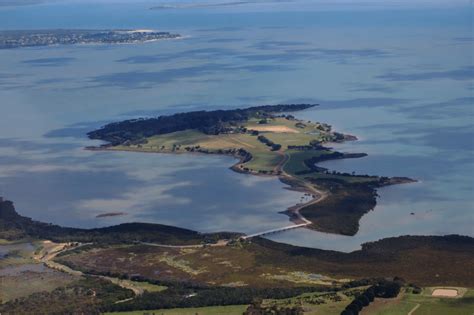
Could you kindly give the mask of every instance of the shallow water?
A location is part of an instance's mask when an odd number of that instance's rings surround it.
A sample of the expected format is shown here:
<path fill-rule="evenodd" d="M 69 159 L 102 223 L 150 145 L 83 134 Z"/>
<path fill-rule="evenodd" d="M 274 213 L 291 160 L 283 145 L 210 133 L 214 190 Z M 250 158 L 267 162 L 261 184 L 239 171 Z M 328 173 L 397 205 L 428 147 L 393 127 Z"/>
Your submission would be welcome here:
<path fill-rule="evenodd" d="M 23 265 L 13 266 L 8 266 L 1 269 L 0 270 L 0 277 L 3 276 L 15 276 L 25 272 L 43 273 L 48 272 L 53 272 L 53 271 L 42 264 L 21 264 Z"/>
<path fill-rule="evenodd" d="M 318 102 L 321 107 L 296 114 L 301 117 L 331 123 L 336 130 L 358 135 L 360 141 L 340 145 L 340 150 L 370 153 L 367 158 L 326 162 L 325 167 L 342 171 L 416 178 L 420 183 L 381 188 L 378 206 L 361 220 L 360 232 L 354 237 L 330 235 L 304 230 L 294 230 L 271 237 L 288 243 L 340 250 L 354 250 L 363 242 L 404 234 L 473 234 L 473 129 L 473 82 L 471 9 L 464 7 L 385 10 L 359 7 L 356 15 L 342 6 L 322 8 L 304 0 L 304 7 L 289 3 L 271 6 L 255 5 L 225 8 L 158 11 L 147 10 L 149 4 L 61 4 L 0 8 L 0 29 L 57 28 L 154 28 L 184 34 L 185 39 L 154 42 L 141 45 L 112 45 L 66 46 L 0 50 L 0 106 L 3 118 L 0 125 L 0 194 L 15 202 L 20 213 L 43 221 L 72 226 L 93 227 L 133 221 L 164 223 L 204 231 L 230 230 L 250 233 L 288 224 L 287 217 L 277 213 L 300 201 L 301 194 L 286 190 L 278 180 L 237 174 L 228 169 L 235 160 L 224 157 L 98 152 L 84 151 L 82 147 L 95 143 L 85 138 L 85 133 L 107 122 L 145 115 L 157 115 L 181 111 L 292 102 Z M 125 212 L 123 216 L 96 218 L 100 213 Z"/>
<path fill-rule="evenodd" d="M 3 258 L 11 252 L 20 254 L 23 252 L 30 252 L 34 250 L 34 248 L 33 244 L 29 243 L 17 243 L 19 244 L 14 244 L 0 245 L 0 259 Z"/>

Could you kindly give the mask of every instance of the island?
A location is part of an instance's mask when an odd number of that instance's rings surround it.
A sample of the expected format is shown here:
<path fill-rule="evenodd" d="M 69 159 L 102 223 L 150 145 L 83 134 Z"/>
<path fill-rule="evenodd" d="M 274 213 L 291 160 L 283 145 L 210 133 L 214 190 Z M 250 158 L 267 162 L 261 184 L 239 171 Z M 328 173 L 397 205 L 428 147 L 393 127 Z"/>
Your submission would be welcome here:
<path fill-rule="evenodd" d="M 53 30 L 22 30 L 0 31 L 0 49 L 9 49 L 14 48 L 59 45 L 92 44 L 122 44 L 141 43 L 166 39 L 174 39 L 182 37 L 178 34 L 173 34 L 168 32 L 140 29 L 142 30 L 90 30 L 68 29 L 57 29 Z"/>
<path fill-rule="evenodd" d="M 165 116 L 135 119 L 112 123 L 88 133 L 89 138 L 107 142 L 99 147 L 88 147 L 89 150 L 110 150 L 183 154 L 212 154 L 227 155 L 237 158 L 238 162 L 231 167 L 233 171 L 261 176 L 276 176 L 291 189 L 303 192 L 312 197 L 310 202 L 296 205 L 283 212 L 295 223 L 295 227 L 305 227 L 323 232 L 347 235 L 355 235 L 358 231 L 360 218 L 375 207 L 377 194 L 376 189 L 383 186 L 414 182 L 411 178 L 348 174 L 332 171 L 317 165 L 321 162 L 336 159 L 365 157 L 365 153 L 341 153 L 328 146 L 332 143 L 356 140 L 356 137 L 333 131 L 330 125 L 319 122 L 305 121 L 295 117 L 293 113 L 314 107 L 317 104 L 279 104 L 224 110 L 196 111 Z"/>

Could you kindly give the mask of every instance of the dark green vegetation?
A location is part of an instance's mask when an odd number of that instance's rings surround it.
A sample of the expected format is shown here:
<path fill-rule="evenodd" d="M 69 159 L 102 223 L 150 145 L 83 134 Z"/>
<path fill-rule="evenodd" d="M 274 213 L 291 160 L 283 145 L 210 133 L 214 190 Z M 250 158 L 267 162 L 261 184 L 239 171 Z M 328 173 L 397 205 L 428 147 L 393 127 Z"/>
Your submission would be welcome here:
<path fill-rule="evenodd" d="M 299 209 L 300 214 L 313 223 L 309 227 L 319 231 L 354 236 L 359 228 L 359 221 L 362 216 L 376 207 L 377 188 L 389 185 L 414 182 L 410 179 L 397 177 L 392 178 L 366 175 L 357 175 L 332 171 L 332 172 L 315 164 L 321 162 L 334 159 L 355 158 L 366 156 L 366 154 L 350 154 L 331 151 L 325 148 L 317 150 L 289 150 L 289 154 L 291 163 L 287 163 L 284 167 L 285 172 L 291 176 L 282 180 L 290 185 L 298 187 L 308 183 L 325 193 L 317 203 L 312 203 Z"/>
<path fill-rule="evenodd" d="M 195 129 L 207 134 L 215 135 L 228 132 L 231 126 L 248 121 L 251 117 L 260 117 L 265 118 L 271 113 L 293 111 L 306 109 L 315 106 L 310 104 L 297 104 L 295 105 L 270 105 L 254 107 L 243 109 L 204 111 L 198 111 L 183 113 L 179 113 L 169 116 L 162 116 L 155 118 L 126 120 L 126 121 L 108 124 L 100 129 L 91 132 L 87 135 L 92 139 L 98 139 L 106 141 L 113 145 L 125 144 L 127 141 L 141 143 L 145 138 L 157 135 L 164 134 L 191 129 Z"/>
<path fill-rule="evenodd" d="M 17 30 L 13 31 L 0 31 L 0 49 L 41 46 L 60 45 L 89 44 L 113 44 L 136 43 L 163 39 L 178 38 L 180 35 L 167 32 L 144 31 L 122 30 L 37 30 L 33 31 L 29 30 Z"/>
<path fill-rule="evenodd" d="M 217 287 L 219 286 L 207 287 L 194 286 L 183 284 L 177 284 L 170 286 L 167 290 L 160 292 L 147 292 L 131 301 L 118 304 L 108 305 L 107 311 L 117 312 L 118 311 L 126 311 L 154 309 L 185 308 L 190 308 L 208 306 L 235 305 L 249 304 L 256 299 L 273 298 L 279 299 L 293 297 L 307 292 L 324 291 L 328 290 L 324 288 L 307 287 L 293 288 L 263 288 L 231 287 Z"/>
<path fill-rule="evenodd" d="M 363 308 L 369 306 L 376 298 L 396 298 L 399 294 L 401 289 L 404 284 L 402 280 L 397 278 L 393 281 L 381 281 L 375 285 L 373 285 L 368 288 L 361 294 L 357 295 L 353 301 L 341 312 L 341 315 L 357 315 Z"/>
<path fill-rule="evenodd" d="M 50 292 L 42 292 L 34 293 L 27 297 L 16 299 L 0 305 L 0 314 L 59 314 L 99 314 L 105 309 L 113 305 L 118 301 L 132 298 L 134 295 L 132 291 L 120 287 L 105 280 L 90 277 L 86 277 L 76 281 L 64 287 L 58 288 Z"/>
<path fill-rule="evenodd" d="M 311 180 L 312 182 L 316 182 L 322 187 L 327 188 L 330 192 L 327 197 L 317 203 L 305 207 L 300 210 L 301 215 L 312 222 L 312 226 L 318 231 L 348 235 L 355 235 L 359 228 L 359 221 L 361 217 L 376 206 L 376 192 L 375 187 L 367 183 L 347 183 L 342 180 L 332 179 L 325 180 L 321 179 L 319 181 Z"/>
<path fill-rule="evenodd" d="M 203 242 L 212 242 L 224 238 L 228 238 L 238 235 L 234 233 L 224 233 L 202 234 L 189 230 L 165 225 L 140 223 L 127 223 L 109 227 L 93 229 L 83 229 L 63 227 L 46 223 L 38 222 L 22 216 L 15 211 L 12 201 L 2 201 L 0 203 L 0 238 L 8 240 L 12 240 L 24 238 L 46 239 L 58 242 L 81 242 L 120 243 L 124 242 L 128 243 L 137 241 L 163 243 L 170 244 L 199 244 Z"/>
<path fill-rule="evenodd" d="M 278 307 L 274 305 L 270 306 L 263 306 L 259 303 L 252 303 L 242 315 L 264 315 L 268 314 L 277 315 L 304 315 L 304 309 L 300 306 L 296 306 Z"/>
<path fill-rule="evenodd" d="M 360 218 L 376 206 L 376 189 L 381 186 L 412 182 L 410 178 L 393 178 L 332 172 L 316 164 L 328 160 L 365 157 L 365 153 L 341 153 L 324 146 L 327 142 L 341 142 L 347 140 L 355 140 L 355 137 L 332 131 L 330 125 L 299 120 L 291 115 L 280 114 L 284 112 L 302 110 L 315 106 L 308 104 L 288 105 L 261 106 L 242 109 L 188 112 L 154 118 L 130 120 L 109 124 L 88 134 L 90 138 L 103 140 L 109 142 L 98 149 L 166 153 L 188 153 L 222 154 L 237 157 L 240 161 L 231 167 L 234 171 L 259 175 L 274 175 L 291 186 L 314 196 L 324 193 L 319 203 L 312 202 L 301 209 L 300 214 L 313 223 L 307 227 L 320 231 L 348 235 L 354 235 L 358 231 Z M 298 213 L 298 209 L 294 208 L 286 212 L 296 222 L 304 221 Z"/>

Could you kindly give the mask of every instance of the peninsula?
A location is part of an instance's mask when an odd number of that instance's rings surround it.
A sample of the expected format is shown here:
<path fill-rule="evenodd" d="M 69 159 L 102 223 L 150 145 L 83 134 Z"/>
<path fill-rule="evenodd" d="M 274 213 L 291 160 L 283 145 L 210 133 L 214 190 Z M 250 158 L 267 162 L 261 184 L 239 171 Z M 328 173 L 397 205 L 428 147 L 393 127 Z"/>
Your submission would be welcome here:
<path fill-rule="evenodd" d="M 295 224 L 324 232 L 348 235 L 354 235 L 358 232 L 360 218 L 376 206 L 376 188 L 388 185 L 413 182 L 412 179 L 399 177 L 391 178 L 386 177 L 340 173 L 316 165 L 321 162 L 336 159 L 365 157 L 365 153 L 343 153 L 335 151 L 326 145 L 330 143 L 356 140 L 356 137 L 336 132 L 328 124 L 301 120 L 288 113 L 304 110 L 316 106 L 315 104 L 284 104 L 282 105 L 269 105 L 238 109 L 190 112 L 152 118 L 143 118 L 123 121 L 109 124 L 88 134 L 89 138 L 102 140 L 108 142 L 98 147 L 87 147 L 91 150 L 113 150 L 180 154 L 185 153 L 218 154 L 236 157 L 239 161 L 231 167 L 234 171 L 263 176 L 277 176 L 292 189 L 304 192 L 313 197 L 309 203 L 295 205 L 284 212 Z"/>
<path fill-rule="evenodd" d="M 24 30 L 0 31 L 0 49 L 58 45 L 91 44 L 121 44 L 140 43 L 165 39 L 172 39 L 179 38 L 180 34 L 150 30 L 96 30 L 59 29 L 55 30 Z"/>

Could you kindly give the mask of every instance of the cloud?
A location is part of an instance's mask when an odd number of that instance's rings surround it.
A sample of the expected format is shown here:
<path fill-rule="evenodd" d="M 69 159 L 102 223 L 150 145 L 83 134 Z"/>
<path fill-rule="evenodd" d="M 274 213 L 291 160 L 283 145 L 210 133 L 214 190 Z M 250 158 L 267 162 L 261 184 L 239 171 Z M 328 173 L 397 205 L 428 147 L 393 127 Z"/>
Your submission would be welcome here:
<path fill-rule="evenodd" d="M 262 50 L 273 50 L 281 48 L 288 48 L 296 46 L 303 46 L 308 44 L 307 42 L 299 41 L 261 41 L 257 43 L 250 46 L 248 47 L 253 48 L 254 48 Z"/>
<path fill-rule="evenodd" d="M 4 0 L 0 2 L 0 7 L 5 6 L 17 6 L 32 5 L 39 4 L 45 2 L 45 0 Z"/>
<path fill-rule="evenodd" d="M 241 55 L 237 57 L 249 61 L 261 61 L 284 62 L 288 62 L 307 59 L 314 58 L 316 56 L 308 53 L 299 53 L 281 52 L 283 53 L 263 54 L 253 54 Z"/>
<path fill-rule="evenodd" d="M 378 79 L 382 79 L 388 81 L 416 81 L 427 80 L 440 79 L 463 80 L 474 80 L 474 66 L 469 66 L 454 70 L 440 71 L 436 71 L 413 73 L 402 73 L 392 72 L 381 75 L 375 77 Z"/>
<path fill-rule="evenodd" d="M 181 59 L 189 59 L 191 58 L 208 60 L 220 57 L 225 57 L 231 55 L 235 55 L 236 51 L 231 49 L 223 48 L 201 48 L 199 49 L 195 49 L 183 51 L 176 53 L 165 54 L 155 55 L 141 55 L 133 56 L 117 60 L 117 62 L 133 64 L 143 64 L 164 62 L 169 61 Z"/>
<path fill-rule="evenodd" d="M 408 107 L 410 108 L 405 107 L 399 110 L 399 111 L 417 118 L 434 119 L 441 119 L 461 117 L 472 117 L 474 114 L 473 103 L 474 105 L 474 97 L 463 97 L 442 102 L 427 104 L 419 106 Z"/>
<path fill-rule="evenodd" d="M 293 50 L 294 52 L 301 51 L 311 51 L 325 56 L 332 57 L 386 57 L 391 55 L 387 52 L 379 49 L 328 49 L 318 48 L 320 49 L 302 50 Z"/>
<path fill-rule="evenodd" d="M 178 198 L 170 193 L 169 191 L 174 189 L 192 185 L 190 182 L 179 182 L 177 183 L 169 184 L 165 186 L 161 185 L 155 185 L 142 187 L 125 192 L 121 197 L 115 198 L 97 198 L 78 201 L 78 211 L 86 211 L 94 215 L 102 212 L 119 211 L 133 209 L 133 215 L 140 215 L 145 210 L 155 207 L 159 207 L 175 205 L 185 205 L 191 203 L 191 199 L 182 197 Z"/>
<path fill-rule="evenodd" d="M 10 177 L 15 175 L 19 173 L 42 173 L 64 171 L 74 172 L 89 171 L 93 171 L 90 167 L 83 165 L 66 165 L 44 164 L 34 164 L 30 165 L 18 164 L 11 164 L 7 165 L 0 165 L 0 177 Z"/>
<path fill-rule="evenodd" d="M 433 129 L 428 133 L 422 136 L 417 140 L 421 141 L 425 145 L 452 152 L 455 151 L 469 151 L 472 153 L 474 150 L 474 129 L 470 126 L 466 126 L 464 127 L 454 127 Z"/>
<path fill-rule="evenodd" d="M 300 98 L 290 99 L 284 102 L 287 103 L 312 103 L 319 104 L 323 107 L 351 108 L 360 107 L 378 107 L 391 106 L 405 104 L 412 102 L 408 99 L 397 98 L 379 97 L 375 97 L 373 98 L 360 98 L 341 100 L 331 100 L 311 98 Z"/>
<path fill-rule="evenodd" d="M 453 41 L 460 43 L 470 43 L 474 42 L 474 37 L 455 37 L 457 38 L 453 38 Z"/>
<path fill-rule="evenodd" d="M 108 87 L 113 86 L 130 89 L 151 88 L 158 84 L 163 84 L 173 82 L 182 79 L 191 79 L 207 75 L 224 74 L 234 71 L 261 72 L 288 71 L 295 68 L 283 65 L 256 65 L 234 66 L 223 64 L 215 64 L 209 63 L 203 65 L 169 69 L 158 71 L 135 71 L 114 73 L 92 77 L 89 82 L 98 84 L 92 87 L 99 87 L 103 86 Z"/>
<path fill-rule="evenodd" d="M 215 38 L 207 41 L 209 43 L 226 43 L 241 42 L 245 40 L 242 38 Z"/>
<path fill-rule="evenodd" d="M 224 65 L 214 64 L 204 64 L 204 65 L 171 69 L 169 69 L 158 71 L 134 71 L 113 73 L 92 77 L 91 82 L 95 83 L 99 86 L 115 86 L 123 88 L 150 88 L 157 84 L 162 84 L 171 82 L 182 79 L 192 78 L 215 73 L 224 67 Z"/>
<path fill-rule="evenodd" d="M 425 146 L 435 148 L 436 156 L 436 162 L 444 165 L 434 167 L 431 169 L 436 169 L 438 174 L 441 172 L 450 172 L 455 168 L 472 160 L 464 161 L 460 164 L 452 162 L 453 161 L 463 160 L 466 152 L 472 153 L 474 149 L 474 127 L 467 125 L 463 126 L 461 125 L 454 126 L 433 128 L 432 123 L 424 124 L 417 122 L 412 122 L 408 123 L 390 123 L 368 125 L 360 128 L 372 132 L 378 129 L 385 131 L 390 130 L 391 137 L 377 140 L 369 139 L 365 139 L 363 143 L 370 144 L 381 144 L 400 143 L 418 148 Z M 414 160 L 413 166 L 419 167 L 421 164 Z M 402 154 L 408 155 L 413 150 L 408 150 Z M 451 161 L 450 164 L 445 163 L 446 160 Z M 431 154 L 428 150 L 423 153 Z M 458 153 L 453 154 L 454 151 Z"/>
<path fill-rule="evenodd" d="M 31 65 L 36 66 L 54 67 L 59 66 L 63 66 L 75 60 L 76 60 L 76 58 L 66 57 L 56 57 L 52 58 L 43 58 L 26 60 L 22 61 L 22 63 Z"/>
<path fill-rule="evenodd" d="M 280 61 L 284 62 L 297 60 L 314 59 L 324 59 L 332 62 L 345 63 L 363 58 L 383 58 L 393 56 L 389 52 L 377 49 L 338 49 L 316 48 L 294 48 L 294 46 L 307 44 L 303 42 L 266 41 L 252 46 L 264 51 L 272 50 L 272 53 L 266 54 L 247 54 L 239 55 L 236 57 L 252 61 Z"/>
<path fill-rule="evenodd" d="M 390 94 L 397 92 L 399 89 L 395 87 L 386 85 L 373 83 L 374 84 L 357 83 L 353 83 L 355 84 L 351 84 L 352 88 L 350 88 L 351 93 L 352 92 L 372 92 Z"/>
<path fill-rule="evenodd" d="M 8 73 L 0 73 L 0 88 L 7 90 L 12 89 L 17 89 L 28 88 L 32 87 L 32 85 L 28 83 L 22 82 L 23 79 L 27 80 L 26 75 L 22 74 Z"/>

